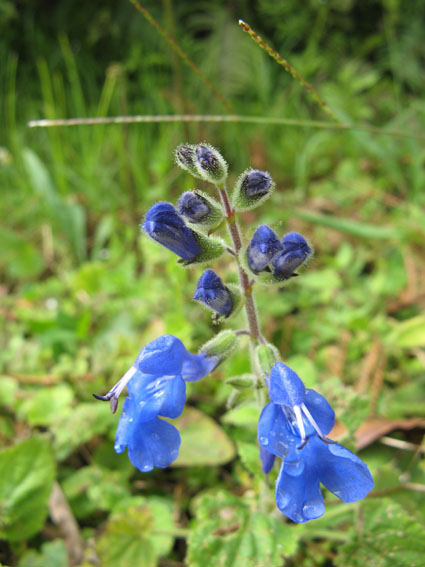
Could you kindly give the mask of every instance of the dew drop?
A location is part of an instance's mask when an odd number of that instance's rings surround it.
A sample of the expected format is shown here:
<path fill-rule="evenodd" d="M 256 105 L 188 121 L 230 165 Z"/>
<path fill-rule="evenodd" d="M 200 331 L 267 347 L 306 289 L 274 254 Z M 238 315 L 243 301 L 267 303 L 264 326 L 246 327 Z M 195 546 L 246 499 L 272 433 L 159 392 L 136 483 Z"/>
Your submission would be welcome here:
<path fill-rule="evenodd" d="M 154 440 L 159 440 L 160 438 L 159 434 L 157 433 L 152 433 L 151 438 Z"/>
<path fill-rule="evenodd" d="M 259 440 L 261 445 L 266 446 L 269 444 L 269 439 L 265 436 L 260 436 Z"/>
<path fill-rule="evenodd" d="M 290 476 L 296 477 L 294 476 L 299 476 L 303 473 L 304 469 L 304 463 L 302 460 L 294 461 L 289 461 L 289 463 L 286 459 L 284 462 L 284 472 Z"/>
<path fill-rule="evenodd" d="M 325 511 L 324 502 L 320 499 L 314 499 L 306 501 L 302 509 L 303 515 L 306 520 L 316 519 L 323 515 Z"/>

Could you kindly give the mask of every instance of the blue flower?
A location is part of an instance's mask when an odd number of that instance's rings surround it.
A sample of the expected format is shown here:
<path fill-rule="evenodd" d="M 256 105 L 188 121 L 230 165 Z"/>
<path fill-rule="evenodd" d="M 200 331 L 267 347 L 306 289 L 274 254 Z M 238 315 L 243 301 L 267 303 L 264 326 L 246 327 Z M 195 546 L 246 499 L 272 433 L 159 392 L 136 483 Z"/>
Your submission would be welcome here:
<path fill-rule="evenodd" d="M 262 470 L 264 474 L 268 474 L 271 470 L 273 467 L 275 460 L 275 455 L 271 453 L 261 445 L 260 446 L 260 457 L 262 464 Z"/>
<path fill-rule="evenodd" d="M 131 463 L 142 472 L 148 472 L 155 467 L 164 468 L 168 466 L 177 458 L 180 445 L 180 435 L 174 426 L 159 417 L 176 418 L 183 412 L 186 398 L 186 382 L 199 380 L 214 369 L 222 359 L 218 356 L 209 357 L 205 353 L 197 354 L 190 354 L 179 339 L 171 335 L 165 335 L 153 341 L 143 348 L 132 366 L 106 396 L 95 396 L 96 398 L 111 401 L 112 412 L 116 411 L 119 396 L 127 385 L 129 395 L 124 402 L 123 410 L 116 433 L 115 451 L 121 454 L 128 446 L 128 453 Z"/>
<path fill-rule="evenodd" d="M 209 214 L 211 209 L 206 200 L 199 195 L 192 191 L 188 191 L 183 193 L 180 197 L 177 205 L 179 213 L 188 219 L 189 222 L 198 223 L 206 218 Z"/>
<path fill-rule="evenodd" d="M 271 176 L 268 172 L 262 171 L 255 169 L 253 169 L 246 173 L 242 180 L 241 188 L 242 190 L 248 198 L 253 197 L 258 197 L 266 195 L 270 190 L 273 184 Z"/>
<path fill-rule="evenodd" d="M 289 278 L 293 275 L 295 270 L 303 264 L 312 253 L 312 250 L 305 239 L 301 234 L 294 232 L 290 232 L 283 237 L 282 242 L 282 252 L 276 256 L 273 261 L 273 272 L 275 276 Z"/>
<path fill-rule="evenodd" d="M 158 202 L 150 208 L 146 215 L 142 228 L 150 237 L 164 246 L 185 260 L 191 260 L 200 255 L 203 251 L 195 236 L 194 232 L 188 227 L 172 205 L 166 202 Z"/>
<path fill-rule="evenodd" d="M 222 315 L 228 316 L 232 312 L 233 303 L 231 295 L 227 287 L 223 283 L 219 276 L 217 276 L 213 270 L 209 269 L 203 273 L 198 282 L 196 292 L 195 290 L 194 299 L 203 303 L 212 310 Z"/>
<path fill-rule="evenodd" d="M 248 262 L 251 269 L 255 272 L 259 272 L 265 269 L 270 264 L 273 259 L 282 249 L 281 243 L 272 229 L 266 225 L 260 225 L 254 233 L 248 247 Z"/>
<path fill-rule="evenodd" d="M 296 373 L 280 361 L 272 367 L 269 381 L 270 403 L 266 405 L 261 414 L 258 425 L 258 442 L 269 452 L 283 459 L 276 485 L 276 503 L 280 511 L 295 522 L 304 522 L 321 517 L 325 512 L 323 496 L 320 489 L 320 483 L 344 502 L 353 502 L 363 498 L 373 488 L 374 482 L 366 465 L 350 451 L 325 437 L 334 426 L 334 412 L 324 397 L 310 389 L 305 389 L 304 385 Z"/>

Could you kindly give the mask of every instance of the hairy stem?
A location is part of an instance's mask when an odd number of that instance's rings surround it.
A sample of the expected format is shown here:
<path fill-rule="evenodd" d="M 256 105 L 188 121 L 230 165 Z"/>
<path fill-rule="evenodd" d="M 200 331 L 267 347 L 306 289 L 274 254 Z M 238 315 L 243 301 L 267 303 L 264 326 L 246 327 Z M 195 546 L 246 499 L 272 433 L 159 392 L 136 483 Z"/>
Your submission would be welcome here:
<path fill-rule="evenodd" d="M 248 276 L 238 261 L 239 276 L 240 282 L 245 298 L 245 309 L 250 332 L 251 338 L 255 340 L 260 340 L 260 333 L 255 304 L 252 289 L 252 284 L 249 280 Z M 227 224 L 236 254 L 238 255 L 242 247 L 242 240 L 236 220 L 235 215 L 235 211 L 230 203 L 226 188 L 224 187 L 217 187 L 225 212 Z"/>

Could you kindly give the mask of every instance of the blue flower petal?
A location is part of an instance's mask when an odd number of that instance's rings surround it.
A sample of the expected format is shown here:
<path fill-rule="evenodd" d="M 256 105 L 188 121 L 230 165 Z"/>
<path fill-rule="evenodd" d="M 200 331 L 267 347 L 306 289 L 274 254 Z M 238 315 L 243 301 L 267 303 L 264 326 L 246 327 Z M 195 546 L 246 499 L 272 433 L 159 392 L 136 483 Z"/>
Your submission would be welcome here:
<path fill-rule="evenodd" d="M 173 418 L 180 416 L 184 408 L 186 397 L 186 384 L 180 375 L 161 376 L 147 375 L 140 374 L 137 380 L 133 378 L 128 385 L 128 389 L 130 396 L 134 399 L 136 416 L 140 423 L 149 421 L 158 416 Z"/>
<path fill-rule="evenodd" d="M 373 479 L 366 464 L 358 457 L 349 450 L 338 444 L 326 444 L 322 442 L 317 438 L 311 438 L 308 444 L 311 455 L 311 459 L 315 462 L 318 476 L 325 487 L 344 502 L 354 502 L 363 498 L 373 489 L 374 483 Z"/>
<path fill-rule="evenodd" d="M 132 436 L 134 427 L 136 423 L 134 420 L 136 404 L 134 400 L 128 397 L 127 397 L 124 402 L 122 411 L 116 432 L 116 436 L 114 448 L 117 453 L 122 453 L 127 445 L 131 436 Z"/>
<path fill-rule="evenodd" d="M 263 409 L 258 422 L 258 442 L 269 452 L 280 457 L 284 457 L 288 452 L 292 445 L 298 445 L 300 442 L 299 434 L 291 427 L 284 413 L 282 407 L 273 403 L 269 403 Z"/>
<path fill-rule="evenodd" d="M 219 356 L 208 356 L 204 353 L 196 354 L 189 354 L 184 358 L 181 373 L 182 377 L 185 381 L 192 382 L 198 381 L 211 372 L 217 367 L 221 360 Z"/>
<path fill-rule="evenodd" d="M 277 481 L 275 494 L 276 498 L 276 503 L 279 510 L 293 521 L 299 523 L 306 522 L 320 517 L 324 514 L 325 510 L 323 498 L 320 488 L 319 480 L 313 464 L 308 457 L 308 452 L 303 449 L 300 451 L 293 447 L 288 455 L 283 461 Z"/>
<path fill-rule="evenodd" d="M 183 359 L 188 353 L 182 341 L 173 335 L 164 335 L 152 341 L 141 350 L 134 364 L 136 368 L 145 374 L 160 375 L 164 375 L 179 374 L 180 372 Z"/>
<path fill-rule="evenodd" d="M 281 404 L 290 407 L 302 404 L 305 396 L 305 387 L 302 381 L 294 371 L 282 362 L 277 362 L 272 368 L 270 376 L 270 399 L 276 404 Z"/>
<path fill-rule="evenodd" d="M 259 272 L 264 270 L 278 252 L 282 250 L 282 245 L 272 229 L 266 225 L 260 225 L 255 231 L 249 244 L 247 255 L 250 268 L 255 272 Z"/>
<path fill-rule="evenodd" d="M 201 276 L 198 282 L 196 291 L 193 297 L 196 300 L 205 304 L 209 308 L 218 313 L 225 316 L 229 315 L 232 310 L 233 304 L 232 298 L 228 289 L 223 283 L 220 277 L 212 270 L 208 268 Z"/>
<path fill-rule="evenodd" d="M 319 427 L 323 435 L 327 435 L 332 429 L 335 423 L 335 413 L 325 398 L 313 389 L 307 389 L 305 394 L 304 403 Z M 307 434 L 310 434 L 310 431 L 307 431 L 307 425 L 306 427 Z"/>
<path fill-rule="evenodd" d="M 268 474 L 271 470 L 273 467 L 275 460 L 275 455 L 271 453 L 261 445 L 260 445 L 259 449 L 260 457 L 262 464 L 262 471 L 264 474 Z"/>
<path fill-rule="evenodd" d="M 150 237 L 164 246 L 185 260 L 190 260 L 196 257 L 202 252 L 202 248 L 197 241 L 192 230 L 186 226 L 184 220 L 180 217 L 175 209 L 170 203 L 164 202 L 157 202 L 147 213 L 142 228 Z"/>
<path fill-rule="evenodd" d="M 128 455 L 132 464 L 142 472 L 146 472 L 151 471 L 154 467 L 161 468 L 167 468 L 178 456 L 181 441 L 179 433 L 175 427 L 169 423 L 160 419 L 156 418 L 142 425 L 144 427 L 137 431 L 135 429 L 128 442 Z"/>

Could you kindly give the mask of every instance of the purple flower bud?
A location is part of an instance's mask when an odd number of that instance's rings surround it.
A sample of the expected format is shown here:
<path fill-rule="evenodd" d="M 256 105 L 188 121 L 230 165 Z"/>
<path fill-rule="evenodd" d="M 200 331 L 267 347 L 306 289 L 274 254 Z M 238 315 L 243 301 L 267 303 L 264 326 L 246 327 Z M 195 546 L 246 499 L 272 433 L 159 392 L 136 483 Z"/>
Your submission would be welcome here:
<path fill-rule="evenodd" d="M 260 197 L 266 195 L 272 187 L 272 179 L 268 172 L 253 169 L 246 173 L 243 179 L 241 188 L 245 194 L 247 198 L 254 197 Z"/>
<path fill-rule="evenodd" d="M 232 312 L 233 303 L 231 295 L 227 287 L 223 283 L 221 279 L 217 276 L 213 270 L 207 269 L 202 275 L 198 282 L 197 288 L 194 295 L 194 299 L 203 303 L 212 310 L 222 315 L 228 316 Z"/>
<path fill-rule="evenodd" d="M 193 174 L 197 175 L 195 163 L 196 161 L 195 146 L 187 144 L 182 144 L 178 146 L 175 152 L 176 161 L 179 166 Z"/>
<path fill-rule="evenodd" d="M 282 245 L 276 235 L 271 228 L 266 225 L 260 225 L 255 231 L 248 248 L 248 262 L 251 269 L 255 272 L 259 272 L 263 270 L 270 264 L 273 259 L 282 249 Z"/>
<path fill-rule="evenodd" d="M 273 259 L 273 272 L 275 276 L 290 278 L 296 269 L 303 264 L 312 253 L 312 250 L 302 235 L 296 232 L 292 232 L 285 235 L 282 240 L 282 245 L 283 249 L 281 253 Z"/>
<path fill-rule="evenodd" d="M 291 232 L 283 236 L 282 241 L 283 249 L 285 253 L 290 251 L 301 250 L 311 253 L 311 249 L 309 247 L 307 242 L 304 237 L 300 234 L 296 232 Z"/>
<path fill-rule="evenodd" d="M 182 194 L 179 199 L 177 206 L 179 213 L 188 219 L 189 222 L 198 223 L 205 219 L 211 211 L 210 207 L 204 198 L 192 191 L 189 191 Z"/>
<path fill-rule="evenodd" d="M 191 260 L 203 252 L 203 250 L 196 239 L 192 230 L 186 226 L 183 220 L 172 205 L 166 202 L 157 202 L 147 213 L 142 228 L 150 237 L 164 246 L 185 260 Z"/>
<path fill-rule="evenodd" d="M 211 146 L 206 144 L 201 144 L 196 147 L 196 164 L 199 174 L 206 180 L 212 183 L 221 183 L 227 178 L 227 164 L 219 152 Z"/>

